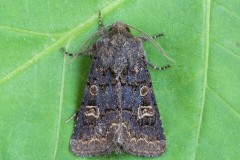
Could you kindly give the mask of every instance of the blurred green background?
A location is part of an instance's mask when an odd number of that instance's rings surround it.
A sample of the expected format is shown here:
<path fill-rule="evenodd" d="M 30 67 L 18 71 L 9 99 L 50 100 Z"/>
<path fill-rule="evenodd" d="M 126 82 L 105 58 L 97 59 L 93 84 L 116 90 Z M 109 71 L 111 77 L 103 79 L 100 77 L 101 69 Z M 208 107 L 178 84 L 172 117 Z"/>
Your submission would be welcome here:
<path fill-rule="evenodd" d="M 95 159 L 99 160 L 108 159 L 124 159 L 128 160 L 153 159 L 169 160 L 176 159 L 180 160 L 211 159 L 229 159 L 234 160 L 240 158 L 240 82 L 240 0 L 205 0 L 201 1 L 197 0 L 148 0 L 95 0 L 91 1 L 79 0 L 68 1 L 64 0 L 39 1 L 28 1 L 24 0 L 14 1 L 1 0 L 0 5 L 0 151 L 0 159 L 8 160 L 49 159 Z M 156 40 L 168 53 L 172 59 L 176 60 L 176 65 L 168 70 L 161 72 L 149 68 L 167 139 L 168 146 L 166 151 L 161 157 L 149 158 L 139 157 L 127 154 L 113 154 L 106 156 L 87 158 L 78 158 L 69 151 L 69 141 L 73 128 L 74 120 L 67 124 L 63 124 L 77 109 L 82 100 L 83 93 L 92 60 L 88 57 L 80 57 L 68 65 L 66 64 L 71 58 L 63 55 L 59 50 L 63 46 L 72 52 L 79 51 L 81 43 L 97 31 L 97 10 L 102 10 L 103 20 L 106 26 L 120 20 L 132 25 L 144 31 L 150 35 L 154 35 L 164 32 L 166 36 Z M 148 60 L 157 65 L 162 66 L 170 62 L 150 43 L 145 43 L 145 48 Z M 133 32 L 136 36 L 140 33 Z"/>

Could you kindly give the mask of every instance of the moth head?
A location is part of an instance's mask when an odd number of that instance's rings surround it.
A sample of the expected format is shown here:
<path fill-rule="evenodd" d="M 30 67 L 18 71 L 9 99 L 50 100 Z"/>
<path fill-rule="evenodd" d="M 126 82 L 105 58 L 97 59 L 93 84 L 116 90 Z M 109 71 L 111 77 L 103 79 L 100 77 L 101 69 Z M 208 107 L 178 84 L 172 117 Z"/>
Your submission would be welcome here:
<path fill-rule="evenodd" d="M 124 23 L 120 21 L 117 21 L 117 22 L 111 25 L 109 31 L 110 33 L 114 34 L 118 34 L 118 33 L 122 34 L 126 33 L 130 33 L 130 30 L 128 26 Z"/>

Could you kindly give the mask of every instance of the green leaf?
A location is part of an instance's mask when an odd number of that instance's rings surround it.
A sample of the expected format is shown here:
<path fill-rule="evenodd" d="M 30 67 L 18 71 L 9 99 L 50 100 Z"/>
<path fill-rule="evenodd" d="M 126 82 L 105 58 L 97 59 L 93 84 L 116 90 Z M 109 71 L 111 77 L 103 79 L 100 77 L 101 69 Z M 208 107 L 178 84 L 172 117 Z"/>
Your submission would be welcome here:
<path fill-rule="evenodd" d="M 240 68 L 240 3 L 236 0 L 229 1 L 225 0 L 204 1 L 192 0 L 172 1 L 157 0 L 147 1 L 142 0 L 134 1 L 129 0 L 61 1 L 1 1 L 0 6 L 0 48 L 1 52 L 0 71 L 0 158 L 5 160 L 12 159 L 84 159 L 74 156 L 69 150 L 69 141 L 73 128 L 74 120 L 67 124 L 63 124 L 71 115 L 75 113 L 83 97 L 83 93 L 91 63 L 91 59 L 87 57 L 81 57 L 68 65 L 67 62 L 71 59 L 60 52 L 60 48 L 64 46 L 71 52 L 79 51 L 81 43 L 97 31 L 97 11 L 102 10 L 103 20 L 106 25 L 110 25 L 116 21 L 121 20 L 138 28 L 151 35 L 164 32 L 166 37 L 156 40 L 177 63 L 172 68 L 163 72 L 159 72 L 149 68 L 158 104 L 166 133 L 168 146 L 166 152 L 160 157 L 153 158 L 157 159 L 238 159 L 240 155 L 240 99 Z M 160 55 L 151 43 L 145 43 L 145 47 L 149 61 L 160 66 L 170 63 L 164 56 Z M 107 156 L 94 157 L 86 159 L 150 159 L 126 154 L 112 154 Z"/>

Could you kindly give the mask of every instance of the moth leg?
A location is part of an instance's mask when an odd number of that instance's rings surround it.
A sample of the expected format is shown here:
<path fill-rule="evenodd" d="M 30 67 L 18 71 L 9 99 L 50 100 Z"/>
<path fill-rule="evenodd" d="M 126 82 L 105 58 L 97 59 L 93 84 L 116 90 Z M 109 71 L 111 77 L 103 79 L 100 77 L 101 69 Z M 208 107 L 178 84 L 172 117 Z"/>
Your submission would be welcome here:
<path fill-rule="evenodd" d="M 163 70 L 167 69 L 171 67 L 170 65 L 162 66 L 164 67 L 159 67 L 149 62 L 146 63 L 151 67 L 156 70 Z"/>
<path fill-rule="evenodd" d="M 66 51 L 65 48 L 61 48 L 62 52 L 67 55 L 70 56 L 74 56 L 78 54 L 78 55 L 82 55 L 86 53 L 88 51 L 81 51 L 80 53 L 80 51 L 76 53 L 71 53 Z"/>
<path fill-rule="evenodd" d="M 65 121 L 65 124 L 69 122 L 77 116 L 77 113 L 74 113 L 72 116 Z"/>
<path fill-rule="evenodd" d="M 69 56 L 73 56 L 86 55 L 93 55 L 94 52 L 96 48 L 95 49 L 95 44 L 94 44 L 87 49 L 88 50 L 83 51 L 79 51 L 76 53 L 71 53 L 66 51 L 65 48 L 61 48 L 61 49 L 63 52 L 65 54 Z"/>
<path fill-rule="evenodd" d="M 164 36 L 164 33 L 160 33 L 160 34 L 150 37 L 154 39 Z M 150 40 L 146 37 L 139 37 L 142 41 L 143 42 L 149 41 Z"/>

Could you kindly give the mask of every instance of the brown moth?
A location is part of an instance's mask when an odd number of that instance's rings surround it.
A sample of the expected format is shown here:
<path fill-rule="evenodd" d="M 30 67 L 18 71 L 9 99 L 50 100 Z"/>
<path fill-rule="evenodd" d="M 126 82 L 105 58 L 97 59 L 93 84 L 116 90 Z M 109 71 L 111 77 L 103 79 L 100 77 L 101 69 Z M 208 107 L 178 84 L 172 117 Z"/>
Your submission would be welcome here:
<path fill-rule="evenodd" d="M 71 151 L 78 156 L 93 156 L 107 154 L 114 152 L 125 152 L 140 156 L 146 156 L 150 157 L 162 155 L 166 148 L 166 140 L 155 97 L 149 72 L 147 68 L 148 64 L 158 70 L 163 70 L 171 66 L 159 67 L 154 66 L 146 60 L 146 55 L 143 46 L 143 42 L 148 40 L 155 43 L 152 38 L 144 34 L 145 37 L 138 37 L 131 34 L 129 27 L 140 31 L 134 27 L 118 21 L 110 26 L 108 31 L 102 24 L 100 11 L 99 18 L 100 29 L 94 36 L 98 35 L 101 37 L 84 52 L 78 52 L 75 56 L 83 54 L 90 55 L 93 59 L 82 103 L 77 113 L 77 119 L 70 142 Z M 163 34 L 153 37 L 154 38 L 164 35 Z M 71 54 L 64 51 L 67 54 Z"/>

